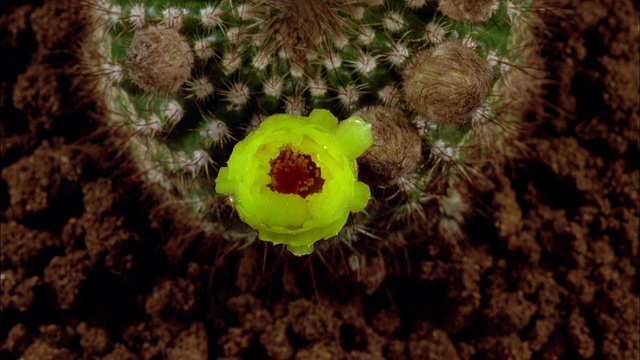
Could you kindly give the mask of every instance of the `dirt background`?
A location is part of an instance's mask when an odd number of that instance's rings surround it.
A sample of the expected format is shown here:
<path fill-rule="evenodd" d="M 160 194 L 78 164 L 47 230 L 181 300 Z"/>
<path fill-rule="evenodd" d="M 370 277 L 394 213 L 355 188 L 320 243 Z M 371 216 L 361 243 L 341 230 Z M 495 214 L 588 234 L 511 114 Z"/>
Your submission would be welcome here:
<path fill-rule="evenodd" d="M 99 132 L 91 101 L 78 100 L 76 83 L 69 73 L 75 63 L 73 50 L 81 25 L 77 13 L 68 11 L 65 0 L 5 1 L 2 7 L 0 101 L 2 147 L 0 187 L 2 250 L 1 254 L 0 355 L 2 359 L 150 359 L 264 358 L 287 359 L 638 359 L 638 233 L 639 225 L 638 60 L 638 3 L 630 0 L 559 0 L 566 11 L 544 16 L 549 29 L 544 51 L 548 77 L 544 94 L 529 112 L 531 134 L 523 138 L 530 155 L 507 163 L 505 172 L 489 172 L 492 182 L 477 190 L 476 210 L 467 221 L 466 235 L 456 239 L 430 234 L 429 240 L 385 250 L 363 252 L 355 259 L 342 247 L 320 256 L 296 258 L 259 243 L 241 249 L 197 234 L 180 234 L 180 224 L 165 220 L 122 161 L 117 148 L 109 145 L 105 132 Z"/>

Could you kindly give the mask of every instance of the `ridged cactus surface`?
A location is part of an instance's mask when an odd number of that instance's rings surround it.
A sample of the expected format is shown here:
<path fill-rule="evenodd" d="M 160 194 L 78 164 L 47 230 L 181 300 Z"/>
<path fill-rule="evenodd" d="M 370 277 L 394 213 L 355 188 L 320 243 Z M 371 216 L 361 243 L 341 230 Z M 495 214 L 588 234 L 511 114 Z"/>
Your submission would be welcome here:
<path fill-rule="evenodd" d="M 432 226 L 434 214 L 454 222 L 453 231 L 463 222 L 464 201 L 449 184 L 464 180 L 482 154 L 500 154 L 505 137 L 517 131 L 522 109 L 519 98 L 532 80 L 523 75 L 535 41 L 530 28 L 530 1 L 396 0 L 262 0 L 172 1 L 94 0 L 86 2 L 94 23 L 83 47 L 86 74 L 92 75 L 93 86 L 102 93 L 109 124 L 128 133 L 129 146 L 145 179 L 166 202 L 187 205 L 196 223 L 208 232 L 219 232 L 229 239 L 255 239 L 255 233 L 235 217 L 227 196 L 214 191 L 218 170 L 226 165 L 234 145 L 272 114 L 308 115 L 315 109 L 327 109 L 341 120 L 354 115 L 373 125 L 374 145 L 359 159 L 361 179 L 371 186 L 373 195 L 370 205 L 341 231 L 339 238 L 351 241 L 364 236 L 375 236 L 377 230 L 401 232 L 419 226 Z"/>

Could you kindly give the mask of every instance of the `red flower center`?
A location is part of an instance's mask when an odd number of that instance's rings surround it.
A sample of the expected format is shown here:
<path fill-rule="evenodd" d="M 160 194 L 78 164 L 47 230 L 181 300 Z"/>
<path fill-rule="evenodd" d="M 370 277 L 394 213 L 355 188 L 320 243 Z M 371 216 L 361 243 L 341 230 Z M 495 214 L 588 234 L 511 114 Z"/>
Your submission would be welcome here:
<path fill-rule="evenodd" d="M 267 185 L 271 190 L 284 194 L 296 194 L 304 198 L 311 194 L 321 192 L 325 180 L 321 176 L 321 170 L 313 160 L 310 155 L 298 152 L 292 149 L 290 143 L 282 147 L 278 156 L 270 161 L 271 168 L 269 174 L 271 177 L 271 183 Z"/>

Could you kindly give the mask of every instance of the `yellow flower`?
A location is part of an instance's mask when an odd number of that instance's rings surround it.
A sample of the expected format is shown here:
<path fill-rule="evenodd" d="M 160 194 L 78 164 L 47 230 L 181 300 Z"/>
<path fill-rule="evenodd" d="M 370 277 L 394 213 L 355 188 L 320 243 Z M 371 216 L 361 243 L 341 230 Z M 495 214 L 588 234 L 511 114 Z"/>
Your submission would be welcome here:
<path fill-rule="evenodd" d="M 313 252 L 313 245 L 316 241 L 334 236 L 339 232 L 346 222 L 350 211 L 357 212 L 365 208 L 370 197 L 370 190 L 367 185 L 357 180 L 357 167 L 356 158 L 364 153 L 374 142 L 370 125 L 355 115 L 341 122 L 327 110 L 316 109 L 307 117 L 284 114 L 274 115 L 268 118 L 254 131 L 236 145 L 226 167 L 221 168 L 216 181 L 216 192 L 229 195 L 241 219 L 258 231 L 261 240 L 287 245 L 288 250 L 297 255 L 305 255 Z"/>

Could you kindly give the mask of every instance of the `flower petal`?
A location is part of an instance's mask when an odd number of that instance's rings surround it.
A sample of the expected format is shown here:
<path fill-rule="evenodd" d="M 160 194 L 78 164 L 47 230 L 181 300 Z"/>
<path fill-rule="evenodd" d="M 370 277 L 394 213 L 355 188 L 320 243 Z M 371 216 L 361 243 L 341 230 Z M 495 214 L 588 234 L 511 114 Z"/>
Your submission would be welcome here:
<path fill-rule="evenodd" d="M 322 109 L 314 109 L 309 116 L 309 122 L 322 128 L 326 130 L 331 131 L 338 125 L 338 119 L 332 114 L 328 110 Z"/>
<path fill-rule="evenodd" d="M 219 172 L 216 181 L 215 191 L 220 194 L 230 194 L 234 192 L 236 186 L 236 182 L 229 178 L 229 167 L 222 167 Z"/>
<path fill-rule="evenodd" d="M 337 139 L 348 159 L 355 159 L 364 153 L 373 143 L 373 136 L 370 124 L 366 122 L 361 118 L 357 116 L 353 116 L 339 123 L 334 132 Z"/>
<path fill-rule="evenodd" d="M 309 245 L 302 245 L 296 246 L 292 245 L 288 245 L 287 248 L 291 253 L 297 256 L 308 255 L 312 253 L 314 249 L 313 243 Z"/>
<path fill-rule="evenodd" d="M 369 186 L 362 182 L 358 181 L 354 183 L 354 191 L 353 196 L 351 200 L 350 207 L 351 212 L 358 212 L 363 210 L 367 205 L 371 197 L 371 194 Z"/>

